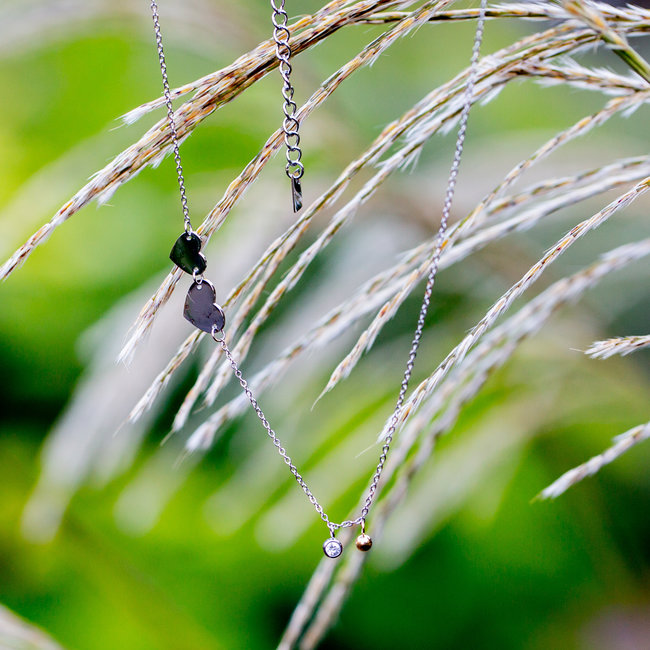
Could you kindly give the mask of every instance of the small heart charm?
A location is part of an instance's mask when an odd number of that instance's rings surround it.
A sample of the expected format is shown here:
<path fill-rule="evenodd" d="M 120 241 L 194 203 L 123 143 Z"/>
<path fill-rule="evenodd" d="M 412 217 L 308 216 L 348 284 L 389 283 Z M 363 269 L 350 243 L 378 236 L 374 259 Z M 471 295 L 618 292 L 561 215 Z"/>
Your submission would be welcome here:
<path fill-rule="evenodd" d="M 205 270 L 207 266 L 207 261 L 204 255 L 200 251 L 202 243 L 200 238 L 195 232 L 188 233 L 184 233 L 178 238 L 173 247 L 170 254 L 170 259 L 180 268 L 188 274 L 193 274 L 195 270 L 198 274 L 202 274 Z"/>
<path fill-rule="evenodd" d="M 187 295 L 184 308 L 184 317 L 197 328 L 209 334 L 214 332 L 223 330 L 225 323 L 225 315 L 221 308 L 215 303 L 216 293 L 213 285 L 206 280 L 202 280 L 201 283 L 194 282 L 190 288 Z"/>

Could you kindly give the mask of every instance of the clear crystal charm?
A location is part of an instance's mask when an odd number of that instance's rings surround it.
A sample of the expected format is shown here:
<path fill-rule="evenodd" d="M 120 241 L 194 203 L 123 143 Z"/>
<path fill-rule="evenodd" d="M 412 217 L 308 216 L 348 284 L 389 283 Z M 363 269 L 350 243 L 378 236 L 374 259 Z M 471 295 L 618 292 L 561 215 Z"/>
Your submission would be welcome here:
<path fill-rule="evenodd" d="M 332 537 L 326 540 L 323 545 L 323 550 L 326 556 L 333 559 L 337 558 L 341 555 L 343 550 L 343 546 L 340 541 Z"/>

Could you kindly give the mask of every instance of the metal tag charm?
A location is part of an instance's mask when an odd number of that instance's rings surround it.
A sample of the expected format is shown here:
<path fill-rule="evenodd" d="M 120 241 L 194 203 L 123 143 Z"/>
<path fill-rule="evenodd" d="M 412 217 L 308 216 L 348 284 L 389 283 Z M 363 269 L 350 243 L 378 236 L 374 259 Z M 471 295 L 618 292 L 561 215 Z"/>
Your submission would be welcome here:
<path fill-rule="evenodd" d="M 303 205 L 302 191 L 300 179 L 299 177 L 291 177 L 292 200 L 293 208 L 293 212 L 299 212 Z"/>
<path fill-rule="evenodd" d="M 225 316 L 223 310 L 215 303 L 216 293 L 213 285 L 205 279 L 200 282 L 194 282 L 188 292 L 185 303 L 184 312 L 184 317 L 197 328 L 209 334 L 223 330 L 225 323 Z"/>
<path fill-rule="evenodd" d="M 176 241 L 170 253 L 170 259 L 185 272 L 192 275 L 196 271 L 197 274 L 201 274 L 205 271 L 207 264 L 205 256 L 200 252 L 202 243 L 200 238 L 195 232 L 188 233 L 183 233 Z"/>

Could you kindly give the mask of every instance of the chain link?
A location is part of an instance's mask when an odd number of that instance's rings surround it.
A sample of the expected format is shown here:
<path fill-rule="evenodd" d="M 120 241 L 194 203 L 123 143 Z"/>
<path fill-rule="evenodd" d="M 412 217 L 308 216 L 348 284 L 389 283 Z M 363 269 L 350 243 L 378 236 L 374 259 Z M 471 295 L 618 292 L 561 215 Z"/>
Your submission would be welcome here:
<path fill-rule="evenodd" d="M 156 0 L 151 0 L 151 9 L 160 67 L 162 76 L 164 97 L 167 110 L 167 117 L 170 130 L 173 152 L 176 168 L 182 209 L 184 217 L 184 227 L 187 234 L 192 233 L 192 228 L 186 194 L 184 177 L 179 148 L 178 136 L 175 123 L 175 119 L 168 78 L 157 5 Z"/>
<path fill-rule="evenodd" d="M 288 177 L 293 180 L 297 180 L 301 178 L 304 172 L 304 167 L 301 161 L 302 155 L 299 132 L 300 124 L 296 116 L 297 106 L 294 100 L 294 89 L 290 80 L 292 69 L 290 62 L 292 51 L 289 43 L 290 33 L 287 27 L 288 15 L 285 9 L 285 0 L 270 0 L 272 11 L 273 37 L 275 44 L 276 57 L 279 62 L 278 66 L 283 82 L 282 90 L 284 119 L 282 127 L 286 149 L 286 162 L 285 170 Z"/>

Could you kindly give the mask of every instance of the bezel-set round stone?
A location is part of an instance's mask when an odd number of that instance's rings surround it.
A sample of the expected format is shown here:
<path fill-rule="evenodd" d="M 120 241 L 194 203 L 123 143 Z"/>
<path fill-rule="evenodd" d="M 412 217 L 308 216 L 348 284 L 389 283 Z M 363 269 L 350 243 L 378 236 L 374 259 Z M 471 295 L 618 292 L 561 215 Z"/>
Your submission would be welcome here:
<path fill-rule="evenodd" d="M 343 546 L 340 541 L 330 536 L 323 544 L 323 550 L 325 555 L 330 558 L 334 559 L 340 556 L 343 550 Z"/>

